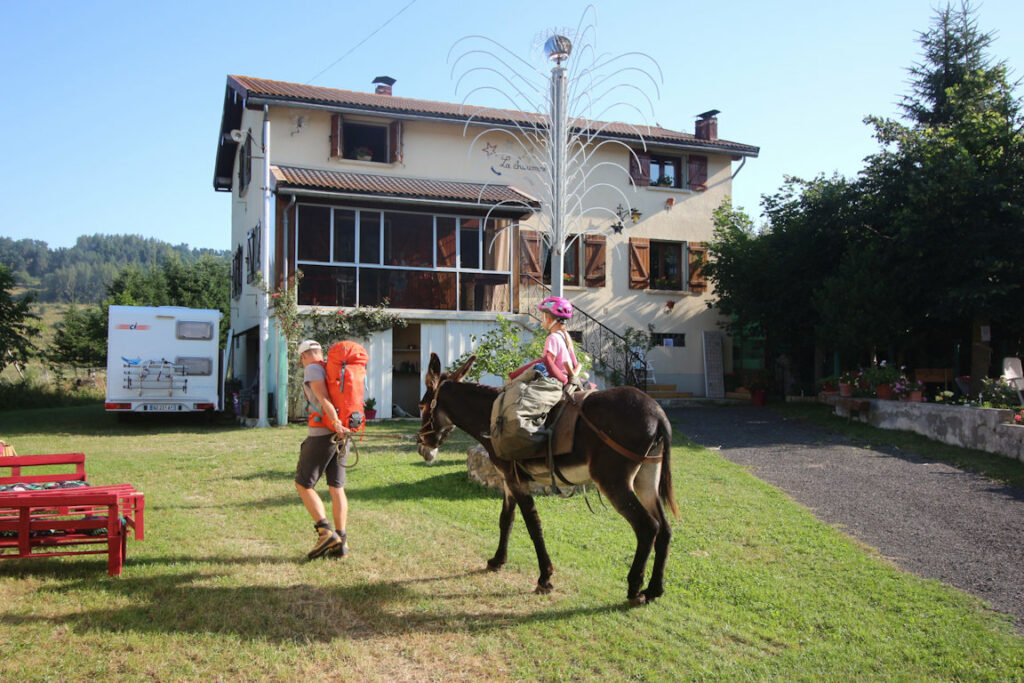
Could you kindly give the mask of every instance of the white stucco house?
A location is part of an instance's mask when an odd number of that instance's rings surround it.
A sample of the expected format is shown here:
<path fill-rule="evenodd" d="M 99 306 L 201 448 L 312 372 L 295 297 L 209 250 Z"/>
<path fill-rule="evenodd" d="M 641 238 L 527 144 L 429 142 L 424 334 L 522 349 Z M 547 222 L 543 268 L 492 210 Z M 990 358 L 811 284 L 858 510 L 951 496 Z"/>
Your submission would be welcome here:
<path fill-rule="evenodd" d="M 430 352 L 436 352 L 446 364 L 470 348 L 470 337 L 493 328 L 498 315 L 535 327 L 529 312 L 544 295 L 548 250 L 532 226 L 534 201 L 525 176 L 531 171 L 506 134 L 477 134 L 487 128 L 510 127 L 527 114 L 396 96 L 392 78 L 377 78 L 375 92 L 367 93 L 228 75 L 215 164 L 214 189 L 231 195 L 232 250 L 231 364 L 234 377 L 253 393 L 249 416 L 267 425 L 287 418 L 282 389 L 294 367 L 257 279 L 282 287 L 300 268 L 299 305 L 331 310 L 389 300 L 391 309 L 409 322 L 406 327 L 376 334 L 369 342 L 368 395 L 377 398 L 378 417 L 389 417 L 394 404 L 414 414 Z M 588 229 L 564 254 L 564 292 L 583 313 L 577 325 L 602 326 L 607 334 L 653 329 L 656 347 L 646 354 L 661 389 L 701 396 L 709 394 L 707 332 L 716 339 L 711 368 L 731 369 L 730 340 L 721 337 L 718 312 L 707 307 L 708 287 L 696 265 L 713 233 L 712 213 L 730 193 L 735 172 L 759 148 L 718 138 L 716 111 L 701 114 L 692 133 L 653 127 L 608 126 L 601 135 L 626 144 L 601 147 L 590 162 L 614 161 L 623 171 L 602 168 L 595 181 L 614 184 L 627 194 L 636 219 L 625 210 Z M 621 194 L 597 191 L 589 200 L 621 209 Z M 591 333 L 573 325 L 585 344 Z"/>

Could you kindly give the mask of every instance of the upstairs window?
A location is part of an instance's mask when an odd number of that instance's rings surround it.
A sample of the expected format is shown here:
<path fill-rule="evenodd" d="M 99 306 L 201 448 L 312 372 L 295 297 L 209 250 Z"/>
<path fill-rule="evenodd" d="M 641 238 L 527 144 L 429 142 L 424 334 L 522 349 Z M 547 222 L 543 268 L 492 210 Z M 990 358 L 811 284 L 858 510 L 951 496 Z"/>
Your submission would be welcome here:
<path fill-rule="evenodd" d="M 402 161 L 402 122 L 380 123 L 348 120 L 338 113 L 332 116 L 330 142 L 330 158 L 389 163 L 397 163 Z"/>
<path fill-rule="evenodd" d="M 674 242 L 650 240 L 650 288 L 657 290 L 670 290 L 677 291 L 682 289 L 682 252 L 683 244 L 679 242 Z"/>
<path fill-rule="evenodd" d="M 239 147 L 238 182 L 239 196 L 245 196 L 252 177 L 252 138 L 251 134 L 247 133 L 244 141 Z"/>
<path fill-rule="evenodd" d="M 246 282 L 251 284 L 256 280 L 260 271 L 261 249 L 261 223 L 259 223 L 247 233 L 245 262 L 246 268 Z"/>
<path fill-rule="evenodd" d="M 674 291 L 686 290 L 695 293 L 704 293 L 707 288 L 707 283 L 702 271 L 706 250 L 704 243 L 698 242 L 679 242 L 652 240 L 645 238 L 629 238 L 629 289 L 644 289 Z"/>
<path fill-rule="evenodd" d="M 233 299 L 237 299 L 241 296 L 242 290 L 243 256 L 241 244 L 239 245 L 233 255 L 231 267 L 231 295 Z"/>
<path fill-rule="evenodd" d="M 675 188 L 681 188 L 681 157 L 676 157 L 653 155 L 650 156 L 650 171 L 649 184 L 653 186 Z"/>
<path fill-rule="evenodd" d="M 631 182 L 638 187 L 662 187 L 703 191 L 707 189 L 708 167 L 708 157 L 704 155 L 684 155 L 676 156 L 651 153 L 633 150 L 629 155 L 629 171 Z"/>

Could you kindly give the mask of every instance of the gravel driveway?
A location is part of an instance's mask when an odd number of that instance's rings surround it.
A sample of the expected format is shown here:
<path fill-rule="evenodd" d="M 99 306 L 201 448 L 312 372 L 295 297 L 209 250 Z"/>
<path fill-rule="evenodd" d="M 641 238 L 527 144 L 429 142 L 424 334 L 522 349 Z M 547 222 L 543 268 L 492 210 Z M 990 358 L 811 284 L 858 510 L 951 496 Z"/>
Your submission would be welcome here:
<path fill-rule="evenodd" d="M 1013 616 L 1018 629 L 1024 628 L 1024 491 L 895 449 L 857 447 L 841 435 L 805 421 L 785 418 L 767 408 L 711 407 L 673 408 L 666 411 L 679 430 L 704 447 L 720 449 L 721 455 L 793 497 L 826 523 L 842 527 L 845 532 L 872 546 L 902 568 L 925 577 L 936 578 L 988 601 L 994 609 Z"/>

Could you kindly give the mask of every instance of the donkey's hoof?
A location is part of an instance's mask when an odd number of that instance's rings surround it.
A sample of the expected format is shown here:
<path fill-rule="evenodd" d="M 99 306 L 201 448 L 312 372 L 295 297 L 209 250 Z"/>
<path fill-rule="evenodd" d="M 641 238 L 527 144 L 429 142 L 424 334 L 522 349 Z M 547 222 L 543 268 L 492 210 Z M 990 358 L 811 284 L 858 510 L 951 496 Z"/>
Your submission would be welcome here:
<path fill-rule="evenodd" d="M 646 604 L 647 600 L 645 595 L 642 592 L 635 597 L 629 598 L 628 603 L 629 601 L 630 606 L 640 606 Z"/>
<path fill-rule="evenodd" d="M 538 583 L 534 591 L 535 594 L 546 594 L 550 593 L 553 589 L 553 585 L 549 582 L 538 582 Z"/>
<path fill-rule="evenodd" d="M 487 561 L 487 570 L 491 572 L 498 572 L 502 567 L 504 563 L 500 562 L 493 558 L 492 558 Z"/>

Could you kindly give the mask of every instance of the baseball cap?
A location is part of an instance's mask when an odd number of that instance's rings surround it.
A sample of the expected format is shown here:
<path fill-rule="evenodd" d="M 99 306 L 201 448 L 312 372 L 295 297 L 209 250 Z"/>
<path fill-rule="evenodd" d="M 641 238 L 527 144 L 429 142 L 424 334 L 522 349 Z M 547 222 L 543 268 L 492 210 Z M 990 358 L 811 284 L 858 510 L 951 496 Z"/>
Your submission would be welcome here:
<path fill-rule="evenodd" d="M 300 355 L 310 350 L 315 349 L 321 349 L 321 345 L 315 340 L 308 339 L 301 342 L 298 347 L 298 354 Z"/>

